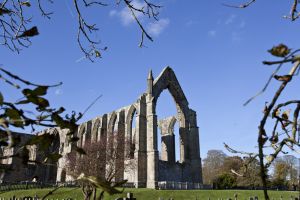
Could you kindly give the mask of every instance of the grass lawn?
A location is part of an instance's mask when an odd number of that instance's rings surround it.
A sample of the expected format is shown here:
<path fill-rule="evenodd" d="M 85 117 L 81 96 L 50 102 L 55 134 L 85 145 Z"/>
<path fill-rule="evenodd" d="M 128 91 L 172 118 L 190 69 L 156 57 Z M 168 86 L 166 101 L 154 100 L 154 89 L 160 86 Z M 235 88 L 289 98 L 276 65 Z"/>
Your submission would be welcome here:
<path fill-rule="evenodd" d="M 257 196 L 261 199 L 263 199 L 263 191 L 235 190 L 163 190 L 141 189 L 125 189 L 124 193 L 120 195 L 108 196 L 107 194 L 105 197 L 106 200 L 113 200 L 118 197 L 125 197 L 127 192 L 132 192 L 137 199 L 138 200 L 158 200 L 160 196 L 165 200 L 172 198 L 175 200 L 196 200 L 196 198 L 199 200 L 211 198 L 211 200 L 221 198 L 225 199 L 234 197 L 234 194 L 238 194 L 238 199 L 248 200 L 250 196 Z M 50 199 L 63 199 L 70 198 L 80 200 L 84 198 L 79 188 L 63 188 L 58 190 L 52 195 L 47 198 Z M 14 195 L 17 197 L 32 196 L 37 195 L 39 198 L 46 194 L 51 189 L 33 189 L 31 190 L 20 190 L 0 193 L 0 198 L 9 198 Z M 297 192 L 283 191 L 269 191 L 270 197 L 274 199 L 279 199 L 282 194 L 283 199 L 290 200 L 291 195 L 295 197 L 300 194 Z"/>

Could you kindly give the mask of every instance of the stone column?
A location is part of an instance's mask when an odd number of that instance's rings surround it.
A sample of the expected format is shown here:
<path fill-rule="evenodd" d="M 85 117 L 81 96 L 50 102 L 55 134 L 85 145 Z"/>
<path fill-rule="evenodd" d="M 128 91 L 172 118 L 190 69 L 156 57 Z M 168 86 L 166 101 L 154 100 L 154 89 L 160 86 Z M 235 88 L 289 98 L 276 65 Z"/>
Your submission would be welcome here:
<path fill-rule="evenodd" d="M 188 146 L 188 129 L 184 127 L 180 127 L 179 129 L 180 145 L 180 163 L 187 162 L 189 161 Z"/>
<path fill-rule="evenodd" d="M 125 149 L 124 145 L 125 135 L 125 115 L 124 110 L 123 110 L 119 112 L 118 120 L 118 124 L 117 141 L 117 147 L 116 151 L 117 151 L 115 164 L 116 168 L 116 174 L 115 181 L 122 181 L 124 178 L 124 153 Z"/>
<path fill-rule="evenodd" d="M 174 125 L 175 123 L 172 122 L 173 117 L 169 117 L 158 122 L 161 133 L 161 160 L 166 161 L 170 163 L 174 163 L 176 162 L 175 157 L 175 144 Z"/>
<path fill-rule="evenodd" d="M 146 106 L 145 97 L 143 96 L 138 102 L 139 112 L 136 117 L 136 129 L 135 142 L 136 140 L 135 147 L 134 158 L 136 162 L 135 181 L 135 185 L 137 188 L 146 187 L 147 175 L 147 157 L 146 150 L 147 152 L 146 139 L 147 124 L 146 113 Z"/>
<path fill-rule="evenodd" d="M 163 134 L 162 132 L 161 142 L 162 140 L 161 160 L 168 161 L 170 163 L 175 163 L 175 138 L 174 134 L 169 134 L 167 133 Z"/>
<path fill-rule="evenodd" d="M 197 121 L 196 112 L 190 109 L 189 114 L 189 124 L 190 122 L 189 129 L 189 140 L 190 148 L 189 155 L 191 162 L 191 177 L 193 182 L 202 183 L 202 167 L 200 155 L 199 135 L 199 129 L 197 125 Z"/>
<path fill-rule="evenodd" d="M 157 187 L 158 175 L 158 160 L 157 141 L 157 117 L 155 111 L 155 105 L 154 98 L 152 94 L 153 90 L 153 77 L 151 69 L 150 71 L 147 80 L 147 89 L 146 102 L 147 124 L 147 188 L 155 188 Z"/>
<path fill-rule="evenodd" d="M 147 102 L 147 188 L 155 188 L 157 187 L 158 175 L 158 160 L 157 139 L 157 117 L 155 113 L 152 96 L 148 95 Z"/>
<path fill-rule="evenodd" d="M 104 114 L 102 118 L 100 131 L 99 136 L 99 141 L 100 141 L 103 146 L 104 144 L 103 150 L 105 150 L 105 152 L 100 152 L 101 154 L 102 160 L 103 158 L 102 162 L 98 163 L 100 164 L 99 169 L 99 176 L 101 177 L 105 177 L 106 170 L 104 170 L 106 165 L 106 156 L 102 156 L 106 154 L 107 146 L 107 114 Z"/>

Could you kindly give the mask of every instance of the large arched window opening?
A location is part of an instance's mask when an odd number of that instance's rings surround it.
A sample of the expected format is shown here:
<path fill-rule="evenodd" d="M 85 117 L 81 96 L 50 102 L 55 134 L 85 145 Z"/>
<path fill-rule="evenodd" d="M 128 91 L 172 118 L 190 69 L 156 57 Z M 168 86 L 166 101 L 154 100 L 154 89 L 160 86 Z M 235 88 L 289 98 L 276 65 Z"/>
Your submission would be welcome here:
<path fill-rule="evenodd" d="M 170 67 L 166 67 L 160 75 L 153 82 L 153 86 L 151 92 L 154 98 L 153 101 L 153 108 L 154 112 L 160 112 L 156 104 L 159 103 L 161 94 L 164 90 L 168 90 L 171 95 L 176 106 L 177 114 L 176 119 L 177 117 L 179 125 L 180 147 L 180 163 L 190 160 L 188 143 L 189 139 L 189 126 L 188 122 L 189 112 L 188 102 L 173 71 Z"/>
<path fill-rule="evenodd" d="M 180 146 L 179 125 L 177 119 L 178 113 L 174 99 L 168 90 L 164 90 L 160 95 L 156 103 L 156 112 L 158 124 L 157 137 L 157 142 L 159 154 L 159 159 L 163 161 L 167 161 L 171 163 L 174 163 L 179 160 L 180 156 Z"/>

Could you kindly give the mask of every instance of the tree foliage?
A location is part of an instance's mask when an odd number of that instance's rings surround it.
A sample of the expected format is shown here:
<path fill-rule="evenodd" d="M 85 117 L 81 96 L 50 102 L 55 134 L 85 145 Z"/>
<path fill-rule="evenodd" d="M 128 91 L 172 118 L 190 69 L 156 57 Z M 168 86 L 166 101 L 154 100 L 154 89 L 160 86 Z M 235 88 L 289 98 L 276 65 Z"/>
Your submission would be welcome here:
<path fill-rule="evenodd" d="M 9 148 L 18 146 L 19 150 L 16 151 L 17 153 L 7 156 L 2 156 L 1 159 L 7 159 L 7 157 L 22 157 L 23 163 L 27 163 L 29 158 L 26 146 L 37 145 L 42 152 L 47 150 L 55 140 L 55 136 L 48 133 L 36 135 L 30 139 L 23 145 L 19 146 L 20 141 L 21 140 L 13 136 L 13 130 L 21 130 L 30 127 L 34 133 L 36 126 L 51 127 L 58 127 L 62 129 L 67 129 L 71 140 L 73 135 L 77 130 L 77 121 L 82 117 L 81 113 L 64 114 L 65 110 L 63 107 L 53 108 L 46 97 L 48 89 L 61 85 L 61 83 L 53 85 L 41 85 L 30 82 L 9 72 L 2 68 L 0 68 L 0 76 L 3 81 L 13 87 L 23 95 L 14 102 L 10 101 L 0 90 L 0 131 L 1 135 L 0 139 L 0 148 Z M 60 157 L 45 153 L 44 160 L 58 158 Z"/>
<path fill-rule="evenodd" d="M 226 155 L 223 151 L 219 150 L 209 150 L 207 154 L 207 156 L 203 161 L 203 165 L 202 170 L 204 182 L 207 184 L 212 184 L 214 180 L 221 172 L 224 161 L 226 157 Z"/>
<path fill-rule="evenodd" d="M 217 190 L 218 189 L 231 189 L 237 186 L 237 183 L 235 177 L 234 178 L 233 174 L 229 173 L 224 173 L 220 175 L 214 180 L 214 184 Z"/>
<path fill-rule="evenodd" d="M 274 173 L 272 179 L 272 185 L 276 187 L 283 188 L 295 189 L 295 188 L 298 183 L 298 173 L 299 173 L 297 168 L 298 166 L 297 160 L 298 161 L 296 157 L 292 155 L 285 155 L 281 157 L 279 157 L 274 161 L 273 165 L 274 169 Z"/>

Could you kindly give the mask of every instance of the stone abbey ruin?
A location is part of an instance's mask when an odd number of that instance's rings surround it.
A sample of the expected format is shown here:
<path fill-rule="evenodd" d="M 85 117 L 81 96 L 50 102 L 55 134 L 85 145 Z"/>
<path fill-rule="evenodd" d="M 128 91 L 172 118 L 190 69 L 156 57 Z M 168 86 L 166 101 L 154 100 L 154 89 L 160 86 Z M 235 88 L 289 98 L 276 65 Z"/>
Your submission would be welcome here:
<path fill-rule="evenodd" d="M 140 96 L 133 104 L 95 118 L 81 124 L 78 129 L 77 136 L 79 139 L 77 146 L 83 146 L 86 141 L 94 141 L 107 140 L 108 135 L 114 134 L 115 129 L 122 139 L 117 142 L 124 142 L 124 151 L 126 145 L 125 140 L 132 144 L 134 144 L 130 158 L 136 164 L 134 169 L 130 170 L 126 170 L 125 159 L 115 167 L 122 171 L 117 175 L 116 179 L 126 179 L 136 187 L 156 188 L 159 182 L 185 182 L 202 184 L 202 175 L 199 140 L 199 131 L 197 125 L 196 112 L 189 108 L 189 104 L 183 91 L 176 77 L 174 72 L 170 67 L 166 67 L 154 81 L 151 70 L 147 79 L 147 91 Z M 63 182 L 73 179 L 67 174 L 66 165 L 66 155 L 72 150 L 72 146 L 68 144 L 67 135 L 67 130 L 60 130 L 56 128 L 43 130 L 40 134 L 47 132 L 57 135 L 56 143 L 51 146 L 53 152 L 58 152 L 64 156 L 55 164 L 41 167 L 34 164 L 21 165 L 17 159 L 13 158 L 3 159 L 1 165 L 13 166 L 13 172 L 9 171 L 1 174 L 1 181 L 21 181 L 32 180 L 32 177 L 38 177 L 39 181 L 50 182 L 60 181 Z M 177 115 L 161 120 L 157 120 L 156 107 L 160 95 L 164 90 L 168 90 L 176 103 Z M 175 155 L 175 144 L 174 125 L 178 121 L 180 146 L 179 148 L 180 160 L 176 162 Z M 29 148 L 31 160 L 38 159 L 38 149 L 33 146 Z M 28 134 L 15 133 L 21 135 L 21 143 L 32 136 Z M 2 155 L 10 155 L 15 149 L 2 149 Z M 161 137 L 161 151 L 159 157 L 158 142 L 158 137 Z M 124 152 L 123 157 L 126 156 Z"/>

